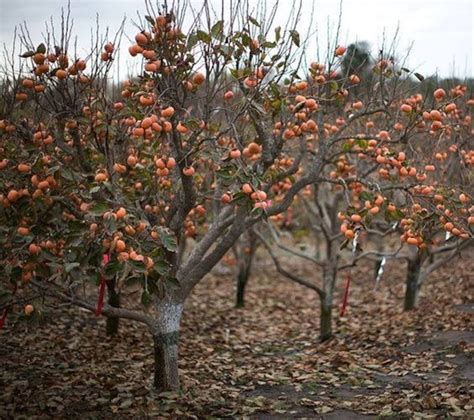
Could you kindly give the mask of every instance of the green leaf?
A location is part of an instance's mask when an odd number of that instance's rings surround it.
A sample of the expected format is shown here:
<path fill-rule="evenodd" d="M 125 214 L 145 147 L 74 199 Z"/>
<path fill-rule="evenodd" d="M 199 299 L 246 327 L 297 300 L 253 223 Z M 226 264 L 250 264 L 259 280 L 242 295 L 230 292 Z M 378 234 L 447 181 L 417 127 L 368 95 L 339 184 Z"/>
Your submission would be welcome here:
<path fill-rule="evenodd" d="M 276 42 L 265 41 L 262 45 L 263 48 L 275 48 L 277 44 L 276 43 Z"/>
<path fill-rule="evenodd" d="M 233 180 L 235 176 L 235 175 L 231 169 L 232 168 L 225 167 L 217 171 L 217 177 L 224 180 L 225 181 L 229 182 Z"/>
<path fill-rule="evenodd" d="M 224 21 L 220 20 L 213 25 L 211 29 L 211 33 L 214 38 L 220 38 L 221 34 L 222 36 L 223 28 L 223 22 Z"/>
<path fill-rule="evenodd" d="M 129 260 L 128 262 L 129 266 L 131 266 L 133 272 L 137 273 L 144 273 L 146 272 L 146 268 L 144 264 L 143 263 L 139 261 Z"/>
<path fill-rule="evenodd" d="M 210 43 L 212 38 L 211 37 L 209 34 L 201 30 L 198 30 L 196 33 L 197 39 L 201 41 L 206 43 Z"/>
<path fill-rule="evenodd" d="M 274 63 L 281 59 L 282 58 L 280 54 L 276 54 L 271 57 L 271 61 Z M 279 63 L 279 65 L 284 65 L 284 63 Z"/>
<path fill-rule="evenodd" d="M 196 34 L 192 34 L 188 37 L 187 44 L 187 49 L 190 50 L 197 44 L 198 40 L 199 40 L 197 35 Z"/>
<path fill-rule="evenodd" d="M 28 51 L 24 53 L 19 56 L 23 58 L 28 58 L 33 56 L 35 53 L 35 51 Z"/>
<path fill-rule="evenodd" d="M 250 44 L 252 40 L 248 34 L 246 33 L 242 33 L 241 36 L 241 40 L 242 44 L 246 47 L 250 46 Z"/>
<path fill-rule="evenodd" d="M 291 30 L 290 33 L 291 38 L 294 44 L 298 47 L 300 46 L 300 37 L 299 33 L 295 30 Z"/>
<path fill-rule="evenodd" d="M 230 73 L 235 79 L 239 79 L 239 71 L 236 69 L 229 69 Z"/>
<path fill-rule="evenodd" d="M 185 122 L 184 125 L 191 130 L 196 130 L 200 129 L 200 120 L 196 119 L 190 119 Z"/>
<path fill-rule="evenodd" d="M 248 196 L 244 193 L 241 191 L 238 192 L 233 195 L 233 197 L 232 202 L 234 203 L 236 202 L 244 199 L 248 199 Z"/>
<path fill-rule="evenodd" d="M 150 305 L 151 301 L 151 296 L 149 292 L 145 290 L 142 293 L 141 299 L 141 303 L 146 307 L 147 307 Z"/>
<path fill-rule="evenodd" d="M 270 85 L 270 87 L 272 94 L 276 97 L 280 97 L 280 91 L 277 83 L 272 82 Z"/>
<path fill-rule="evenodd" d="M 259 27 L 261 26 L 259 22 L 256 19 L 249 15 L 248 18 L 249 21 L 256 26 Z"/>
<path fill-rule="evenodd" d="M 401 220 L 404 216 L 402 212 L 397 208 L 394 212 L 387 211 L 389 210 L 387 208 L 385 211 L 385 219 L 389 221 L 397 221 Z"/>
<path fill-rule="evenodd" d="M 275 37 L 277 43 L 281 38 L 281 27 L 279 26 L 275 28 Z"/>
<path fill-rule="evenodd" d="M 109 210 L 109 208 L 110 208 L 108 204 L 103 202 L 96 202 L 90 206 L 89 211 L 92 215 L 99 216 L 104 215 L 102 214 Z"/>
<path fill-rule="evenodd" d="M 74 174 L 70 171 L 66 169 L 63 169 L 61 173 L 61 176 L 65 179 L 69 181 L 74 181 Z"/>
<path fill-rule="evenodd" d="M 374 198 L 373 194 L 366 191 L 364 191 L 360 193 L 360 200 L 363 201 L 372 201 Z"/>
<path fill-rule="evenodd" d="M 342 151 L 345 153 L 350 152 L 352 148 L 352 144 L 349 142 L 345 142 L 342 147 Z"/>
<path fill-rule="evenodd" d="M 153 27 L 155 24 L 155 20 L 150 16 L 146 15 L 145 18 Z"/>
<path fill-rule="evenodd" d="M 280 99 L 276 99 L 272 101 L 271 102 L 271 106 L 274 113 L 277 113 L 281 111 L 283 103 L 282 102 Z"/>
<path fill-rule="evenodd" d="M 111 279 L 115 277 L 120 270 L 122 266 L 123 265 L 119 262 L 117 261 L 113 261 L 108 263 L 105 267 L 105 275 L 107 279 Z"/>
<path fill-rule="evenodd" d="M 174 236 L 169 229 L 162 227 L 158 227 L 158 234 L 159 232 L 161 242 L 166 249 L 171 252 L 175 252 L 177 248 L 177 244 L 176 240 Z"/>
<path fill-rule="evenodd" d="M 414 75 L 419 81 L 423 81 L 425 78 L 424 76 L 417 72 L 415 72 Z"/>
<path fill-rule="evenodd" d="M 37 48 L 36 52 L 38 53 L 42 53 L 42 54 L 46 53 L 46 47 L 42 42 Z"/>
<path fill-rule="evenodd" d="M 165 260 L 159 260 L 157 261 L 155 261 L 154 270 L 160 275 L 164 275 L 169 271 L 169 267 Z"/>

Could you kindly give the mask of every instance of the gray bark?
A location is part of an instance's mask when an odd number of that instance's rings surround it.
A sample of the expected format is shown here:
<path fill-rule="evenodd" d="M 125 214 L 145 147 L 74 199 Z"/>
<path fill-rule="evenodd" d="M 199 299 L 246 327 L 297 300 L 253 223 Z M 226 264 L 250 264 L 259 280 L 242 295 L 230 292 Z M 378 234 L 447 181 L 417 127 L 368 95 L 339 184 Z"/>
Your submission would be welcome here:
<path fill-rule="evenodd" d="M 404 311 L 412 310 L 416 308 L 418 303 L 418 298 L 420 287 L 420 274 L 423 261 L 420 253 L 416 253 L 418 254 L 413 258 L 408 260 L 407 274 L 406 281 L 406 287 L 404 301 Z"/>
<path fill-rule="evenodd" d="M 178 349 L 180 322 L 183 309 L 183 304 L 167 302 L 165 303 L 158 303 L 157 308 L 158 312 L 152 330 L 154 349 L 154 359 L 155 363 L 154 372 L 154 386 L 158 392 L 171 391 L 175 391 L 179 390 L 180 386 L 178 367 Z"/>
<path fill-rule="evenodd" d="M 256 244 L 257 238 L 253 231 L 249 230 L 243 239 L 245 239 L 239 248 L 242 248 L 237 251 L 238 261 L 238 266 L 236 292 L 236 307 L 240 308 L 244 307 L 245 301 L 245 289 L 251 272 L 252 264 L 256 250 Z M 245 247 L 249 247 L 247 253 Z"/>
<path fill-rule="evenodd" d="M 328 266 L 324 268 L 323 273 L 323 283 L 324 295 L 320 296 L 321 307 L 320 320 L 320 338 L 322 342 L 332 337 L 333 333 L 332 324 L 332 313 L 333 297 L 335 285 L 336 281 L 337 269 L 331 265 L 331 260 Z"/>

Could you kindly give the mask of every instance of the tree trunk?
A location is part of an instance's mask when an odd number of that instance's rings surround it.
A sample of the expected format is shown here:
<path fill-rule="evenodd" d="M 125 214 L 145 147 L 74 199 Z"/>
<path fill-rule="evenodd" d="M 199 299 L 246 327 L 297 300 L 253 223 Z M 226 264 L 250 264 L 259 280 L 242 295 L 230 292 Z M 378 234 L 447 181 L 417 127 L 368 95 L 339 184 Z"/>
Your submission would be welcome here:
<path fill-rule="evenodd" d="M 332 332 L 332 302 L 327 302 L 326 299 L 321 299 L 320 327 L 320 340 L 323 341 L 327 340 L 332 337 L 333 333 Z"/>
<path fill-rule="evenodd" d="M 154 386 L 158 392 L 171 391 L 175 391 L 179 390 L 180 385 L 178 367 L 178 346 L 180 322 L 183 308 L 183 304 L 172 303 L 168 302 L 159 304 L 157 317 L 153 331 L 154 355 L 155 366 L 154 371 Z"/>
<path fill-rule="evenodd" d="M 324 268 L 323 273 L 323 289 L 325 294 L 321 299 L 320 328 L 320 340 L 324 341 L 332 337 L 333 333 L 332 326 L 332 315 L 333 295 L 335 286 L 337 270 L 333 266 L 337 261 L 330 261 L 329 266 Z"/>
<path fill-rule="evenodd" d="M 245 299 L 245 290 L 251 271 L 252 264 L 256 250 L 257 241 L 257 237 L 254 232 L 249 230 L 245 238 L 246 239 L 241 248 L 237 253 L 238 262 L 238 269 L 236 287 L 236 308 L 240 308 L 244 307 Z"/>
<path fill-rule="evenodd" d="M 418 296 L 420 287 L 419 280 L 420 273 L 422 265 L 422 260 L 421 255 L 417 253 L 416 257 L 408 260 L 407 274 L 405 295 L 404 302 L 404 310 L 406 311 L 415 309 L 417 305 L 418 301 Z"/>
<path fill-rule="evenodd" d="M 237 280 L 236 303 L 236 308 L 240 308 L 244 307 L 244 303 L 245 289 L 248 279 L 248 275 L 249 273 L 244 270 L 239 269 L 238 271 Z"/>
<path fill-rule="evenodd" d="M 115 308 L 120 308 L 120 295 L 115 289 L 115 278 L 107 283 L 108 289 L 108 304 Z M 109 336 L 114 336 L 118 333 L 119 323 L 119 318 L 115 317 L 109 316 L 106 321 L 106 334 Z"/>

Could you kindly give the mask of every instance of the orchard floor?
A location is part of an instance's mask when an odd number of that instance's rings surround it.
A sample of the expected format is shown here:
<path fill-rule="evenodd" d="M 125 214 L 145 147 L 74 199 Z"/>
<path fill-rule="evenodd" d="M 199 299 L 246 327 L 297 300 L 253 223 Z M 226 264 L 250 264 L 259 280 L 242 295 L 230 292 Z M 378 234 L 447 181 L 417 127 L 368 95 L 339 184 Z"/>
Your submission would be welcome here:
<path fill-rule="evenodd" d="M 363 419 L 386 415 L 398 418 L 474 418 L 474 330 L 474 262 L 465 258 L 436 273 L 423 288 L 419 309 L 408 313 L 402 313 L 403 267 L 388 264 L 379 288 L 375 293 L 371 266 L 352 270 L 352 282 L 347 313 L 342 319 L 338 310 L 344 285 L 344 277 L 338 282 L 334 313 L 335 338 L 325 343 L 318 343 L 319 303 L 313 292 L 284 280 L 264 263 L 257 263 L 248 287 L 246 308 L 233 308 L 234 287 L 231 274 L 212 274 L 197 287 L 187 305 L 181 334 L 180 365 L 183 393 L 156 395 L 149 391 L 152 371 L 152 347 L 149 333 L 140 325 L 122 320 L 118 337 L 110 339 L 105 336 L 105 320 L 78 309 L 59 306 L 51 311 L 52 322 L 39 327 L 8 324 L 0 334 L 0 418 L 40 417 L 68 418 L 235 417 L 249 416 L 256 419 L 287 418 Z M 293 267 L 303 275 L 305 268 Z"/>

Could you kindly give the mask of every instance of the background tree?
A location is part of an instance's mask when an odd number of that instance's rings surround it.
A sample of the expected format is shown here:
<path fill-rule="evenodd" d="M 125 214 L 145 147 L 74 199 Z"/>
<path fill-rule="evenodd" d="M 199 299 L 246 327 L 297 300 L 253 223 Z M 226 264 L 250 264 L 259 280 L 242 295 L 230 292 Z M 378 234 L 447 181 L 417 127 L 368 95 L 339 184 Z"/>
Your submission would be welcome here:
<path fill-rule="evenodd" d="M 467 218 L 469 198 L 465 193 L 467 185 L 443 176 L 449 169 L 439 170 L 432 164 L 434 160 L 444 160 L 447 156 L 438 151 L 447 145 L 454 151 L 473 135 L 464 131 L 464 113 L 456 112 L 456 104 L 440 97 L 440 90 L 434 91 L 435 99 L 425 98 L 419 94 L 406 97 L 411 80 L 402 77 L 390 60 L 382 58 L 373 68 L 375 85 L 370 90 L 377 92 L 377 96 L 355 96 L 351 107 L 330 103 L 324 109 L 328 142 L 336 147 L 327 151 L 335 154 L 323 158 L 327 164 L 328 177 L 320 181 L 304 193 L 312 199 L 303 201 L 306 205 L 294 211 L 308 216 L 307 225 L 317 241 L 323 243 L 323 251 L 317 258 L 282 244 L 275 234 L 277 245 L 294 256 L 302 257 L 305 262 L 314 264 L 322 270 L 321 283 L 300 277 L 295 272 L 284 268 L 264 238 L 260 237 L 273 259 L 279 272 L 289 279 L 317 292 L 321 302 L 320 338 L 327 339 L 332 335 L 331 311 L 337 271 L 351 267 L 364 257 L 393 258 L 399 256 L 402 248 L 380 250 L 380 241 L 373 242 L 373 238 L 382 238 L 397 232 L 400 222 L 403 227 L 402 241 L 417 247 L 417 251 L 402 254 L 408 262 L 407 300 L 416 300 L 421 266 L 428 249 L 435 254 L 450 251 L 447 258 L 468 245 L 471 219 Z M 438 249 L 435 231 L 444 225 L 446 216 L 456 222 L 455 233 L 462 241 Z M 354 258 L 343 258 L 339 248 L 345 235 L 346 240 L 342 247 L 350 247 Z M 437 147 L 426 152 L 425 143 L 438 138 Z M 441 263 L 441 259 L 422 274 L 423 279 Z M 453 157 L 457 167 L 467 169 L 469 165 Z M 374 248 L 362 253 L 360 246 Z M 336 226 L 338 211 L 342 226 Z M 459 101 L 461 95 L 453 92 L 453 97 Z M 432 110 L 433 101 L 443 114 L 437 109 Z M 448 228 L 452 229 L 454 225 L 448 222 Z M 425 120 L 431 121 L 431 125 L 426 124 Z"/>

